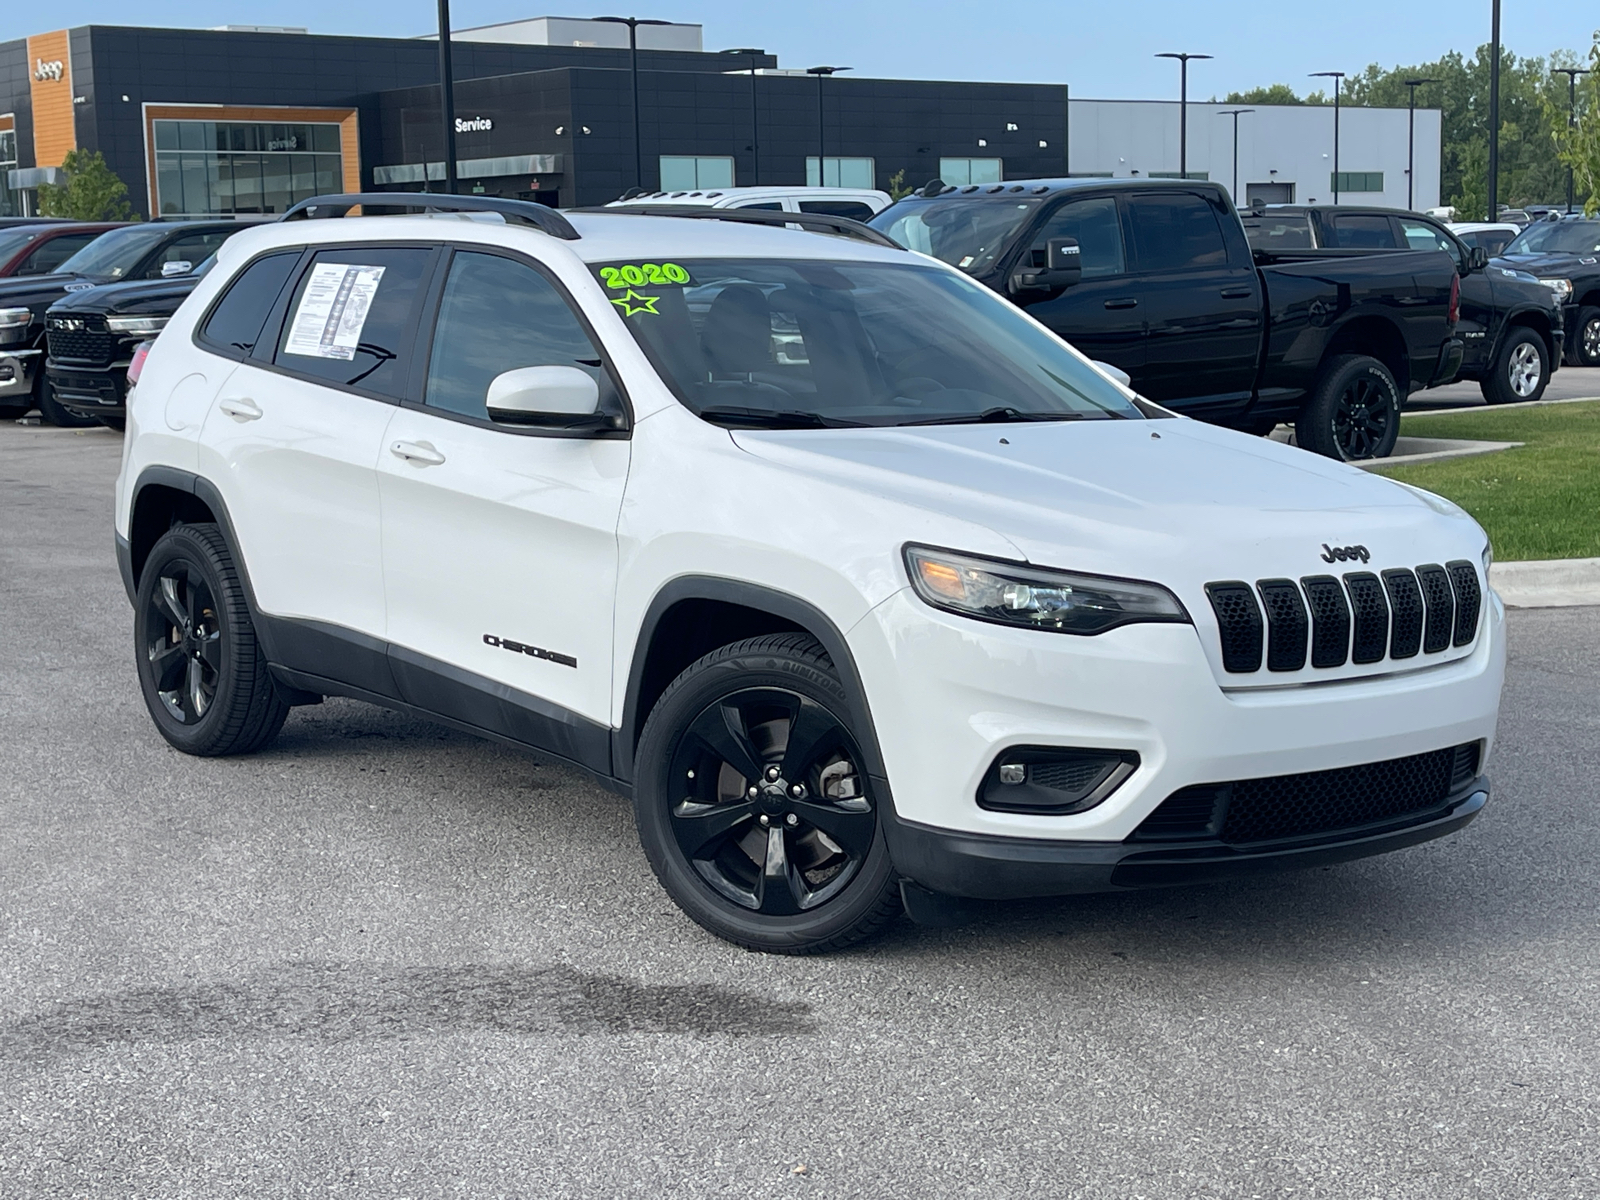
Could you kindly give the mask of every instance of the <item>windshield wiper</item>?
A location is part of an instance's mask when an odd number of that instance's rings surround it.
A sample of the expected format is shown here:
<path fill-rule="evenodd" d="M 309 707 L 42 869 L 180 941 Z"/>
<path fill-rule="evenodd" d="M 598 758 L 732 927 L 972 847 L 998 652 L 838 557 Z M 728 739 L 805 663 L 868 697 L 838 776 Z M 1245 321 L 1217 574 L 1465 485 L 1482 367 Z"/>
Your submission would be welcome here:
<path fill-rule="evenodd" d="M 1069 411 L 1049 412 L 1026 412 L 1008 406 L 990 408 L 978 413 L 900 422 L 902 426 L 913 426 L 928 425 L 1066 421 L 1085 419 L 1087 414 Z"/>
<path fill-rule="evenodd" d="M 707 420 L 756 428 L 821 428 L 864 427 L 862 423 L 824 417 L 818 413 L 798 410 L 773 410 L 728 406 L 713 406 L 698 410 L 698 415 Z"/>

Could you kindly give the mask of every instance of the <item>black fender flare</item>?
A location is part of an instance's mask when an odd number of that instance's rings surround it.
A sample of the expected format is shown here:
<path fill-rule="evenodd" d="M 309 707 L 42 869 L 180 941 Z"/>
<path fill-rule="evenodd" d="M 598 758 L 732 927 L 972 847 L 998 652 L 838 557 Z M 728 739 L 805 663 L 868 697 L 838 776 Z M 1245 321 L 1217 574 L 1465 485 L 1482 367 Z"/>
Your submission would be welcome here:
<path fill-rule="evenodd" d="M 680 576 L 663 585 L 648 605 L 634 644 L 624 704 L 622 727 L 613 734 L 613 772 L 630 783 L 634 777 L 634 747 L 645 716 L 638 711 L 644 669 L 650 646 L 662 617 L 675 605 L 686 600 L 714 600 L 765 611 L 803 628 L 823 646 L 839 673 L 850 700 L 852 722 L 856 729 L 868 771 L 881 795 L 893 806 L 885 765 L 860 673 L 842 631 L 820 608 L 798 596 L 756 584 L 717 576 Z"/>

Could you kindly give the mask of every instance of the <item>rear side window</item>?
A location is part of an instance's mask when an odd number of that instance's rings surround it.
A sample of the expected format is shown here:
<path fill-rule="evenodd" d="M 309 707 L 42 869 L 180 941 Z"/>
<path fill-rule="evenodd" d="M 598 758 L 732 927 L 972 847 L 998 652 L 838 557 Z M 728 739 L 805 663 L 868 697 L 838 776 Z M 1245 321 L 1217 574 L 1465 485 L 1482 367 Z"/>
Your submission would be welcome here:
<path fill-rule="evenodd" d="M 1389 218 L 1382 215 L 1345 214 L 1335 216 L 1331 222 L 1336 246 L 1340 248 L 1382 249 L 1399 249 Z"/>
<path fill-rule="evenodd" d="M 252 263 L 236 276 L 212 312 L 202 331 L 202 339 L 219 348 L 247 355 L 253 350 L 274 304 L 300 256 L 299 250 L 265 256 Z"/>
<path fill-rule="evenodd" d="M 599 385 L 602 409 L 620 412 L 620 405 L 597 350 L 563 296 L 543 275 L 522 263 L 495 255 L 472 252 L 456 253 L 441 301 L 431 353 L 425 397 L 426 406 L 487 421 L 486 395 L 491 381 L 502 372 L 529 366 L 573 366 L 593 376 Z"/>
<path fill-rule="evenodd" d="M 1132 195 L 1127 201 L 1138 269 L 1145 272 L 1166 272 L 1225 266 L 1227 262 L 1226 246 L 1213 209 L 1203 198 L 1193 194 Z"/>
<path fill-rule="evenodd" d="M 66 260 L 100 236 L 99 231 L 89 233 L 69 234 L 50 239 L 39 246 L 16 271 L 16 275 L 40 275 L 54 273 Z"/>
<path fill-rule="evenodd" d="M 1309 249 L 1313 247 L 1309 217 L 1303 214 L 1245 214 L 1241 220 L 1252 250 L 1272 251 Z"/>
<path fill-rule="evenodd" d="M 799 204 L 799 211 L 806 213 L 814 213 L 844 217 L 864 222 L 870 220 L 874 213 L 872 208 L 864 202 L 843 200 L 823 201 L 815 201 L 801 200 Z"/>
<path fill-rule="evenodd" d="M 781 202 L 774 201 L 772 202 L 759 202 L 749 203 L 732 206 L 741 209 L 748 209 L 772 211 L 782 211 L 782 206 Z"/>
<path fill-rule="evenodd" d="M 361 246 L 319 251 L 296 284 L 273 360 L 279 367 L 338 386 L 353 387 L 399 400 L 404 394 L 409 358 L 406 341 L 432 252 L 426 248 Z"/>

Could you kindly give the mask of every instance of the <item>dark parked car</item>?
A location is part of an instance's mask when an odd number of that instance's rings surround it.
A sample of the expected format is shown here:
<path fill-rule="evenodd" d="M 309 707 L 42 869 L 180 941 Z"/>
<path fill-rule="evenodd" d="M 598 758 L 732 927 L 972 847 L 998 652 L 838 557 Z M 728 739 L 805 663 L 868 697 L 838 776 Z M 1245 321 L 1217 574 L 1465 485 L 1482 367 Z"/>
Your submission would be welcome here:
<path fill-rule="evenodd" d="M 105 285 L 71 293 L 48 308 L 46 319 L 46 380 L 54 401 L 75 417 L 99 422 L 119 431 L 124 428 L 129 365 L 139 344 L 156 337 L 215 261 L 213 256 L 187 274 L 167 278 Z"/>
<path fill-rule="evenodd" d="M 1274 206 L 1242 212 L 1243 225 L 1259 262 L 1292 262 L 1419 250 L 1441 250 L 1452 257 L 1460 276 L 1460 320 L 1456 331 L 1465 346 L 1459 378 L 1478 381 L 1485 400 L 1492 403 L 1539 400 L 1563 356 L 1564 336 L 1559 297 L 1536 277 L 1507 263 L 1490 263 L 1487 250 L 1470 246 L 1435 218 L 1409 211 L 1356 206 Z"/>
<path fill-rule="evenodd" d="M 1562 217 L 1532 223 L 1506 247 L 1499 262 L 1539 277 L 1557 291 L 1562 302 L 1566 339 L 1566 361 L 1575 366 L 1600 366 L 1600 218 L 1578 216 Z"/>
<path fill-rule="evenodd" d="M 945 188 L 936 182 L 883 211 L 869 223 L 903 246 L 939 257 L 1009 298 L 1089 356 L 1122 369 L 1137 392 L 1180 413 L 1262 434 L 1282 420 L 1295 422 L 1299 445 L 1338 459 L 1383 457 L 1394 447 L 1402 400 L 1410 391 L 1454 378 L 1463 348 L 1453 335 L 1457 288 L 1456 263 L 1439 252 L 1358 258 L 1347 262 L 1258 267 L 1226 190 L 1210 182 L 1084 178 Z"/>
<path fill-rule="evenodd" d="M 18 225 L 0 229 L 0 278 L 55 274 L 67 260 L 109 230 L 120 227 L 123 223 L 52 222 Z"/>
<path fill-rule="evenodd" d="M 73 414 L 53 399 L 42 363 L 45 349 L 45 314 L 49 306 L 70 293 L 118 281 L 147 280 L 186 274 L 209 257 L 226 238 L 248 225 L 234 220 L 157 222 L 124 226 L 104 233 L 65 262 L 54 274 L 0 280 L 0 417 L 19 417 L 36 405 L 49 423 L 70 426 L 93 425 L 95 419 Z"/>

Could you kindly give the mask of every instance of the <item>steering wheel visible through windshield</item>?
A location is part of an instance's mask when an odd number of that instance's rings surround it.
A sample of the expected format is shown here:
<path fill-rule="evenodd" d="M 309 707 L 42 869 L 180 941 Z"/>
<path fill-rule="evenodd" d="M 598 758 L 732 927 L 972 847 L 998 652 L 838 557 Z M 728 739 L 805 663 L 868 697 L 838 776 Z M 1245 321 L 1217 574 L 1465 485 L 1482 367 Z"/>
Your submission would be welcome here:
<path fill-rule="evenodd" d="M 883 426 L 1001 421 L 1140 418 L 1140 411 L 1117 386 L 1032 320 L 976 283 L 934 266 L 861 261 L 711 259 L 595 266 L 596 276 L 660 374 L 686 406 L 704 418 L 721 424 L 770 427 Z"/>
<path fill-rule="evenodd" d="M 1038 200 L 953 194 L 942 198 L 904 200 L 886 209 L 868 223 L 902 246 L 929 255 L 976 276 L 989 268 L 1042 201 Z"/>

